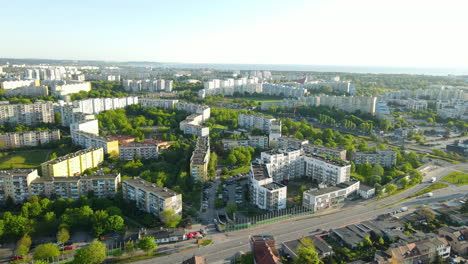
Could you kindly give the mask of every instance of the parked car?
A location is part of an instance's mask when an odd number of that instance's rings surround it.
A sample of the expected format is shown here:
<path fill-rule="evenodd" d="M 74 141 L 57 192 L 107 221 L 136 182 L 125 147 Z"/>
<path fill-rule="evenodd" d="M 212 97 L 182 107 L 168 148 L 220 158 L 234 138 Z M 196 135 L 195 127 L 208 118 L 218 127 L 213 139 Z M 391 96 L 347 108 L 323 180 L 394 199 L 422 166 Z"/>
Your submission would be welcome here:
<path fill-rule="evenodd" d="M 69 250 L 73 250 L 73 246 L 66 246 L 62 249 L 65 251 Z"/>
<path fill-rule="evenodd" d="M 14 260 L 19 260 L 24 259 L 24 256 L 15 256 L 11 259 Z"/>
<path fill-rule="evenodd" d="M 187 236 L 187 238 L 192 239 L 190 238 L 195 238 L 197 236 L 202 236 L 200 232 L 197 231 L 197 232 L 188 233 Z"/>

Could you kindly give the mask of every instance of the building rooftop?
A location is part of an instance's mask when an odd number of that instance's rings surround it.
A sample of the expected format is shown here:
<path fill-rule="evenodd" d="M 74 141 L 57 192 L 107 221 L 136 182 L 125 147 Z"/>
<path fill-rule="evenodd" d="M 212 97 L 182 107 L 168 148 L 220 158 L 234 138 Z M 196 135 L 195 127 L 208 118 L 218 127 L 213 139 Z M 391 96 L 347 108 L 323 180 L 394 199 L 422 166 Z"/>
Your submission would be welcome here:
<path fill-rule="evenodd" d="M 254 179 L 258 181 L 263 180 L 269 177 L 267 169 L 265 165 L 252 164 L 251 167 L 252 165 L 251 171 L 252 169 Z"/>
<path fill-rule="evenodd" d="M 273 182 L 266 184 L 261 187 L 263 187 L 269 190 L 274 190 L 283 188 L 287 187 L 284 185 L 276 182 Z"/>
<path fill-rule="evenodd" d="M 134 142 L 121 142 L 120 144 L 120 148 L 126 148 L 143 147 L 152 147 L 157 148 L 157 145 L 152 143 L 144 142 L 138 142 L 132 141 Z"/>
<path fill-rule="evenodd" d="M 94 134 L 82 131 L 74 131 L 71 133 L 83 135 L 88 137 L 94 139 L 106 142 L 111 142 L 116 141 L 116 140 L 108 138 L 108 137 L 99 136 Z"/>
<path fill-rule="evenodd" d="M 164 198 L 167 198 L 172 197 L 178 194 L 172 190 L 169 189 L 165 187 L 161 187 L 142 179 L 138 177 L 133 177 L 135 178 L 125 180 L 124 183 L 140 188 L 148 192 L 152 192 Z"/>
<path fill-rule="evenodd" d="M 340 160 L 335 158 L 329 158 L 327 157 L 306 152 L 302 155 L 309 157 L 326 162 L 327 163 L 341 167 L 350 165 L 349 161 Z"/>
<path fill-rule="evenodd" d="M 376 188 L 369 186 L 368 186 L 361 183 L 359 189 L 363 191 L 368 191 Z"/>
<path fill-rule="evenodd" d="M 24 176 L 31 173 L 35 171 L 37 169 L 15 169 L 11 170 L 0 170 L 0 177 L 9 176 Z"/>
<path fill-rule="evenodd" d="M 35 179 L 32 183 L 56 182 L 72 182 L 82 180 L 103 179 L 115 179 L 115 178 L 120 176 L 120 174 L 118 173 L 113 173 L 115 174 L 95 175 L 87 175 L 81 176 L 65 177 L 67 176 L 61 177 L 42 177 Z"/>
<path fill-rule="evenodd" d="M 55 164 L 59 162 L 82 155 L 102 148 L 92 147 L 93 148 L 89 148 L 65 155 L 49 161 L 43 163 L 40 165 L 46 165 Z"/>

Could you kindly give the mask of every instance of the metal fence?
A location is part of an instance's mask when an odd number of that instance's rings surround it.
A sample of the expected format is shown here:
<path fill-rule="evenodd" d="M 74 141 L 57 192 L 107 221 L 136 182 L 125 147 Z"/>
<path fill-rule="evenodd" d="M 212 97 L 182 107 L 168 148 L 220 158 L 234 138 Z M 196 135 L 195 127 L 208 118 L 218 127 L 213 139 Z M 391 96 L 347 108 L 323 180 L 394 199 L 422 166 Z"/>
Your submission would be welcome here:
<path fill-rule="evenodd" d="M 227 224 L 225 230 L 226 232 L 244 229 L 251 228 L 257 226 L 271 223 L 281 221 L 287 219 L 305 215 L 313 214 L 313 211 L 307 208 L 301 206 L 299 207 L 294 207 L 276 211 L 272 211 L 265 214 L 251 217 L 243 218 L 235 218 L 233 222 Z"/>

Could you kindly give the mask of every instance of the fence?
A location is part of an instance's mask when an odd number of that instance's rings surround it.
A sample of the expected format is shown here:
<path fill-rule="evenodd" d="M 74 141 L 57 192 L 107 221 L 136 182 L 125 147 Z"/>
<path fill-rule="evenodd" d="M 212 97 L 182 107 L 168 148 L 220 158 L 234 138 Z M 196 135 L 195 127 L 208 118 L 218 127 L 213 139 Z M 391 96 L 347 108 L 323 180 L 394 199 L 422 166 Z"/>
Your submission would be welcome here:
<path fill-rule="evenodd" d="M 283 209 L 284 210 L 273 211 L 266 214 L 245 218 L 235 218 L 234 223 L 227 224 L 225 230 L 226 232 L 244 229 L 280 221 L 287 219 L 305 215 L 313 214 L 313 211 L 307 208 L 300 206 L 302 207 L 295 207 Z"/>

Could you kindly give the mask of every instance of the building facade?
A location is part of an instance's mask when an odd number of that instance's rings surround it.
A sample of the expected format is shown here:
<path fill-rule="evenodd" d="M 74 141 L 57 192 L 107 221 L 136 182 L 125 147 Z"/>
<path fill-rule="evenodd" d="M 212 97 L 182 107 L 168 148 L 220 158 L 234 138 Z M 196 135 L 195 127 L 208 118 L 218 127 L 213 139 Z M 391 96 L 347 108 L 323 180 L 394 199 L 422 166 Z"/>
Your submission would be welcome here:
<path fill-rule="evenodd" d="M 150 213 L 160 218 L 163 211 L 165 210 L 172 209 L 177 214 L 182 215 L 182 195 L 175 192 L 167 188 L 158 186 L 139 178 L 134 178 L 132 179 L 128 179 L 122 182 L 122 190 L 124 199 L 128 201 L 134 201 L 139 209 L 145 212 Z"/>
<path fill-rule="evenodd" d="M 190 172 L 195 181 L 201 181 L 203 182 L 208 180 L 208 168 L 211 152 L 210 154 L 210 150 L 209 137 L 198 137 L 197 140 L 195 149 L 192 154 L 190 161 Z"/>
<path fill-rule="evenodd" d="M 13 125 L 21 125 L 32 126 L 36 125 L 40 123 L 55 123 L 53 103 L 43 103 L 37 102 L 32 104 L 0 104 L 0 126 L 8 122 Z"/>
<path fill-rule="evenodd" d="M 97 119 L 87 119 L 89 120 L 85 120 L 79 121 L 75 123 L 70 124 L 70 131 L 71 133 L 76 132 L 84 132 L 97 136 L 99 135 L 99 124 Z"/>
<path fill-rule="evenodd" d="M 99 165 L 104 161 L 104 152 L 103 148 L 88 148 L 77 152 L 65 155 L 49 161 L 45 162 L 41 164 L 42 172 L 42 176 L 52 177 L 73 176 L 77 176 L 81 174 L 84 170 L 97 167 Z"/>
<path fill-rule="evenodd" d="M 304 191 L 303 196 L 303 207 L 307 208 L 315 212 L 324 209 L 331 207 L 336 204 L 341 202 L 349 196 L 356 193 L 359 189 L 360 183 L 359 181 L 352 182 L 348 180 L 347 182 L 343 182 L 335 186 L 319 189 L 313 189 Z"/>
<path fill-rule="evenodd" d="M 17 169 L 15 170 L 8 170 L 0 171 L 0 201 L 3 202 L 9 197 L 11 197 L 15 203 L 21 203 L 31 198 L 29 186 L 33 180 L 39 178 L 37 170 L 33 169 Z"/>
<path fill-rule="evenodd" d="M 54 141 L 60 140 L 60 130 L 57 129 L 55 130 L 28 131 L 22 132 L 11 132 L 0 135 L 0 149 L 12 149 L 26 147 L 33 147 L 38 146 L 49 143 L 49 142 Z"/>
<path fill-rule="evenodd" d="M 149 98 L 140 98 L 139 101 L 142 107 L 148 107 L 148 108 L 152 107 L 169 109 L 173 109 L 175 108 L 177 103 L 178 103 L 178 100 L 169 99 Z"/>
<path fill-rule="evenodd" d="M 80 146 L 84 148 L 103 148 L 105 154 L 108 154 L 112 156 L 119 156 L 119 145 L 117 140 L 113 140 L 105 137 L 95 135 L 91 133 L 80 131 L 71 131 L 72 143 Z"/>
<path fill-rule="evenodd" d="M 369 164 L 374 165 L 378 164 L 382 166 L 383 167 L 392 167 L 396 165 L 396 161 L 397 159 L 396 155 L 396 151 L 392 150 L 377 150 L 374 152 L 353 152 L 352 155 L 352 160 L 355 164 L 357 166 L 363 164 Z"/>
<path fill-rule="evenodd" d="M 157 144 L 153 144 L 142 142 L 130 142 L 132 143 L 128 143 L 120 145 L 120 151 L 119 158 L 122 160 L 128 160 L 126 161 L 132 160 L 136 157 L 138 157 L 142 159 L 156 159 L 158 156 L 159 151 L 158 146 Z"/>
<path fill-rule="evenodd" d="M 253 204 L 261 209 L 272 211 L 282 210 L 286 208 L 287 187 L 277 182 L 273 181 L 273 178 L 269 175 L 267 167 L 264 165 L 256 164 L 252 164 L 249 175 L 250 200 Z"/>

